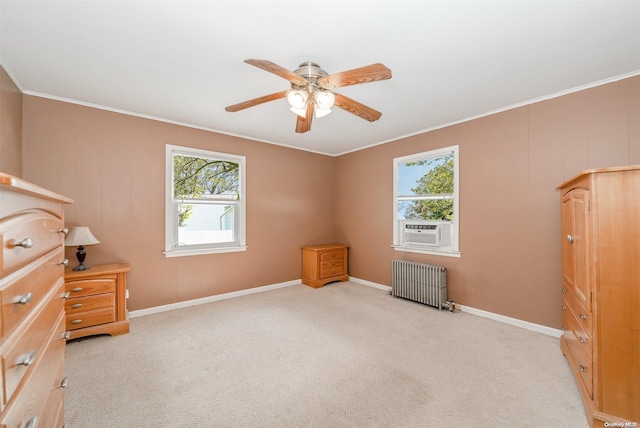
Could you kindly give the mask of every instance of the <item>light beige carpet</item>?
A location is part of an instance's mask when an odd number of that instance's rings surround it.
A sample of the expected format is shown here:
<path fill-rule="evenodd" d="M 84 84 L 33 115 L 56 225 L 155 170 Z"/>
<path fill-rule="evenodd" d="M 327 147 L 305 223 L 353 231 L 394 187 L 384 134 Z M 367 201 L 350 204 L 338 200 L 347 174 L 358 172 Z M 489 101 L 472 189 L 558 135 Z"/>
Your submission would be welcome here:
<path fill-rule="evenodd" d="M 66 354 L 66 374 L 68 378 L 65 401 L 66 428 L 147 427 L 576 427 L 588 427 L 577 387 L 555 338 L 463 313 L 452 313 L 391 297 L 384 291 L 354 283 L 333 283 L 319 289 L 298 285 L 131 320 L 131 333 L 120 337 L 101 336 L 68 342 Z"/>

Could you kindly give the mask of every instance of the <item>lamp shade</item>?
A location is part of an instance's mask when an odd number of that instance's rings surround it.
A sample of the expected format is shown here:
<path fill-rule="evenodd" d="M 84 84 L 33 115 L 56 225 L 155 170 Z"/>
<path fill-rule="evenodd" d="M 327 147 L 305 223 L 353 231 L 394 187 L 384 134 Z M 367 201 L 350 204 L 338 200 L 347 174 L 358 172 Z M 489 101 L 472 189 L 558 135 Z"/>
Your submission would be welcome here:
<path fill-rule="evenodd" d="M 89 227 L 73 227 L 70 231 L 68 235 L 65 240 L 65 246 L 84 246 L 91 245 L 100 244 L 100 242 L 90 231 Z"/>

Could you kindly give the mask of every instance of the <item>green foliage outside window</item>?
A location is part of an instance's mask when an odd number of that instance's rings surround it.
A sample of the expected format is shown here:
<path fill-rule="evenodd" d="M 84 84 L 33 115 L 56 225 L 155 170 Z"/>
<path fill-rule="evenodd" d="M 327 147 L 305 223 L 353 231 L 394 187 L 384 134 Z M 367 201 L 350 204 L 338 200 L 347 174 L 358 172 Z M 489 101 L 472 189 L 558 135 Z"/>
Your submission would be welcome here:
<path fill-rule="evenodd" d="M 406 166 L 429 166 L 438 163 L 417 181 L 417 186 L 411 189 L 416 195 L 452 195 L 454 191 L 454 173 L 453 154 L 449 154 L 443 158 L 430 159 L 413 162 L 408 162 Z M 429 200 L 417 200 L 411 201 L 406 210 L 406 219 L 413 220 L 442 220 L 453 221 L 453 198 Z"/>

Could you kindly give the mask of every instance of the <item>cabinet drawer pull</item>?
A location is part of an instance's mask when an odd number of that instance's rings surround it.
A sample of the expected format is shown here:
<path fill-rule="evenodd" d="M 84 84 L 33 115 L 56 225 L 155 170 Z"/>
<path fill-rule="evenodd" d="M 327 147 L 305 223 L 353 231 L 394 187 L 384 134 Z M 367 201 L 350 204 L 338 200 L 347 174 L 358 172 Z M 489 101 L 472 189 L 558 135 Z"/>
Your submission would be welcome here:
<path fill-rule="evenodd" d="M 69 262 L 69 260 L 68 259 L 64 259 L 60 261 L 59 264 L 66 266 L 68 266 Z"/>
<path fill-rule="evenodd" d="M 57 231 L 60 233 L 62 233 L 66 235 L 68 234 L 69 230 L 69 229 L 65 227 Z"/>
<path fill-rule="evenodd" d="M 72 324 L 79 324 L 83 322 L 83 320 L 81 319 L 74 319 L 76 320 L 72 320 L 71 323 Z"/>
<path fill-rule="evenodd" d="M 15 298 L 14 303 L 17 304 L 25 305 L 31 302 L 31 301 L 33 297 L 33 293 L 26 293 L 25 295 L 19 296 Z"/>
<path fill-rule="evenodd" d="M 571 244 L 574 242 L 574 237 L 572 235 L 568 234 L 567 237 L 567 241 L 570 245 Z"/>
<path fill-rule="evenodd" d="M 70 293 L 68 292 L 66 292 L 62 294 L 61 297 L 61 298 L 65 299 L 69 299 L 70 297 Z"/>
<path fill-rule="evenodd" d="M 562 310 L 566 310 L 567 308 L 567 307 L 563 305 L 562 308 Z"/>
<path fill-rule="evenodd" d="M 34 416 L 25 423 L 21 424 L 20 428 L 37 428 L 38 418 L 37 416 Z"/>
<path fill-rule="evenodd" d="M 582 372 L 586 372 L 586 367 L 584 367 L 584 366 L 580 364 L 579 367 L 579 371 Z"/>
<path fill-rule="evenodd" d="M 562 293 L 566 293 L 568 290 L 566 288 L 562 288 Z"/>
<path fill-rule="evenodd" d="M 33 350 L 19 356 L 16 361 L 16 365 L 19 365 L 30 366 L 35 360 L 37 352 Z"/>
<path fill-rule="evenodd" d="M 83 288 L 81 287 L 75 287 L 70 290 L 73 292 L 79 292 L 83 290 Z"/>
<path fill-rule="evenodd" d="M 71 332 L 69 331 L 65 331 L 61 336 L 61 338 L 65 340 L 69 340 L 71 335 Z"/>
<path fill-rule="evenodd" d="M 586 341 L 583 337 L 579 336 L 579 339 L 580 343 L 585 344 L 586 344 Z"/>
<path fill-rule="evenodd" d="M 27 238 L 15 244 L 14 243 L 14 247 L 18 247 L 29 248 L 33 247 L 34 243 L 32 239 L 31 238 Z"/>
<path fill-rule="evenodd" d="M 66 388 L 67 384 L 67 377 L 64 377 L 59 383 L 59 387 L 62 388 Z"/>
<path fill-rule="evenodd" d="M 83 305 L 81 303 L 77 303 L 72 305 L 71 306 L 72 309 L 76 309 L 82 307 Z"/>
<path fill-rule="evenodd" d="M 580 319 L 586 320 L 587 318 L 587 316 L 581 313 L 582 314 L 579 314 Z"/>

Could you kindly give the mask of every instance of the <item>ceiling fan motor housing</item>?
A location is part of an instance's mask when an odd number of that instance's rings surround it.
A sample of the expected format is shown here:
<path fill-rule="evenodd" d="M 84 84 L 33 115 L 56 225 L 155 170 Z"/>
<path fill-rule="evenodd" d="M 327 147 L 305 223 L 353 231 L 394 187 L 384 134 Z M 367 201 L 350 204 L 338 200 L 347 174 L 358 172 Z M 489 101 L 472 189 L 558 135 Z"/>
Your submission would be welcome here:
<path fill-rule="evenodd" d="M 316 89 L 325 89 L 329 90 L 334 88 L 333 85 L 328 84 L 320 85 L 318 82 L 319 79 L 325 77 L 329 75 L 327 72 L 320 68 L 318 64 L 311 62 L 304 62 L 299 65 L 299 68 L 293 72 L 308 81 L 307 87 L 310 86 Z M 302 86 L 299 86 L 292 83 L 292 89 L 302 89 Z"/>

